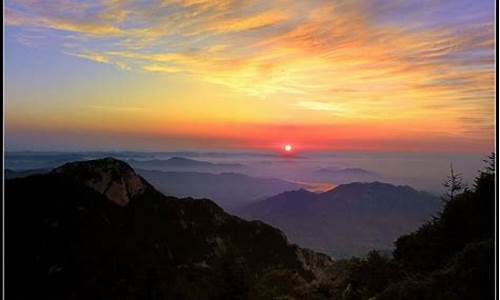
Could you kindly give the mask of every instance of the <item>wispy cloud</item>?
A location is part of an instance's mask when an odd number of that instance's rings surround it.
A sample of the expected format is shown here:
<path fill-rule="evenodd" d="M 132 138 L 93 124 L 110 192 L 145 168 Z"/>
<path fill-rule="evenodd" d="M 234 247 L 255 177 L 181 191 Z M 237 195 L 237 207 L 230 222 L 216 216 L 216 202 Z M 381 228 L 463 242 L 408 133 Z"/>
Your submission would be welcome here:
<path fill-rule="evenodd" d="M 332 103 L 321 102 L 313 101 L 301 101 L 296 104 L 297 106 L 312 110 L 325 111 L 339 113 L 343 111 L 339 107 Z"/>
<path fill-rule="evenodd" d="M 124 106 L 119 106 L 113 105 L 115 106 L 107 105 L 101 105 L 90 104 L 82 106 L 83 108 L 92 109 L 98 111 L 103 111 L 101 110 L 107 111 L 128 112 L 133 112 L 144 111 L 145 109 L 144 107 Z"/>
<path fill-rule="evenodd" d="M 73 53 L 65 51 L 62 52 L 66 54 L 86 59 L 97 62 L 105 63 L 109 63 L 110 61 L 108 58 L 102 55 L 95 53 Z"/>
<path fill-rule="evenodd" d="M 190 75 L 193 79 L 224 86 L 251 96 L 270 97 L 277 95 L 288 98 L 292 106 L 320 112 L 341 114 L 345 117 L 364 116 L 384 120 L 392 116 L 434 122 L 444 118 L 464 134 L 472 132 L 473 122 L 464 121 L 466 116 L 491 120 L 494 95 L 494 21 L 487 1 L 442 1 L 334 0 L 291 1 L 183 0 L 137 2 L 112 0 L 84 1 L 59 0 L 50 2 L 38 0 L 7 0 L 5 6 L 5 24 L 27 30 L 38 29 L 42 32 L 61 33 L 63 51 L 70 55 L 135 71 Z M 29 45 L 30 35 L 24 35 L 21 42 Z"/>

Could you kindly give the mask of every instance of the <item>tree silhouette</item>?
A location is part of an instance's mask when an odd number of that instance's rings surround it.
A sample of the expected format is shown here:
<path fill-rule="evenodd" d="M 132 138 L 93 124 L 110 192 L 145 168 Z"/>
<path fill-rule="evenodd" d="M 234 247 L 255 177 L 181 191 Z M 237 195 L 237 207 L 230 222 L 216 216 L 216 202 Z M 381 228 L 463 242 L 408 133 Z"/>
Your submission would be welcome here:
<path fill-rule="evenodd" d="M 488 157 L 488 159 L 484 160 L 483 160 L 487 165 L 485 169 L 486 170 L 482 172 L 484 173 L 489 174 L 494 174 L 495 172 L 495 164 L 496 162 L 495 158 L 495 154 L 493 151 Z"/>
<path fill-rule="evenodd" d="M 450 164 L 450 175 L 448 175 L 447 179 L 443 184 L 443 186 L 447 189 L 445 193 L 441 198 L 442 198 L 444 202 L 448 202 L 453 200 L 458 193 L 462 192 L 465 188 L 465 186 L 462 181 L 462 175 L 459 173 L 455 173 L 453 166 L 453 164 Z"/>

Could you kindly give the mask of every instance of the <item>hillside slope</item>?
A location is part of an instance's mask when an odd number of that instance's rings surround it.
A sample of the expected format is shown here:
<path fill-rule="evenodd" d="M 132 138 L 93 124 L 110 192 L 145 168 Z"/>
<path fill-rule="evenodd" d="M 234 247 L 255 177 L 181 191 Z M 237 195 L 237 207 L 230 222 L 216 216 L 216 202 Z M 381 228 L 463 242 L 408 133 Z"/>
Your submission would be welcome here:
<path fill-rule="evenodd" d="M 168 172 L 144 170 L 141 169 L 136 171 L 151 183 L 160 191 L 166 195 L 178 197 L 209 198 L 225 209 L 231 210 L 279 193 L 290 190 L 294 190 L 300 187 L 300 185 L 290 182 L 278 179 L 253 177 L 236 173 L 229 173 L 215 174 L 195 172 Z"/>
<path fill-rule="evenodd" d="M 281 294 L 296 298 L 305 297 L 314 291 L 314 282 L 321 277 L 323 268 L 331 264 L 329 257 L 291 245 L 280 231 L 261 222 L 248 222 L 228 214 L 210 200 L 179 199 L 165 196 L 157 191 L 124 162 L 109 158 L 67 164 L 47 174 L 7 180 L 5 188 L 6 220 L 6 297 L 12 299 L 265 299 Z"/>
<path fill-rule="evenodd" d="M 407 186 L 398 186 L 377 182 L 370 183 L 353 183 L 341 185 L 329 191 L 317 194 L 303 190 L 282 193 L 255 204 L 251 204 L 237 212 L 242 217 L 253 220 L 260 220 L 273 225 L 283 230 L 292 241 L 302 246 L 328 253 L 336 257 L 349 257 L 355 255 L 364 255 L 373 249 L 385 250 L 392 248 L 393 241 L 401 235 L 412 231 L 429 219 L 439 210 L 441 204 L 439 199 L 427 193 L 417 191 Z"/>
<path fill-rule="evenodd" d="M 355 258 L 336 262 L 327 272 L 324 291 L 327 299 L 430 300 L 440 299 L 445 300 L 461 300 L 494 299 L 497 291 L 495 273 L 499 270 L 494 258 L 498 253 L 498 243 L 495 239 L 496 217 L 497 210 L 496 206 L 497 198 L 495 182 L 495 156 L 491 154 L 488 167 L 481 171 L 470 188 L 464 188 L 457 185 L 453 196 L 443 197 L 446 201 L 442 211 L 415 231 L 397 239 L 392 259 L 373 251 L 364 259 Z"/>

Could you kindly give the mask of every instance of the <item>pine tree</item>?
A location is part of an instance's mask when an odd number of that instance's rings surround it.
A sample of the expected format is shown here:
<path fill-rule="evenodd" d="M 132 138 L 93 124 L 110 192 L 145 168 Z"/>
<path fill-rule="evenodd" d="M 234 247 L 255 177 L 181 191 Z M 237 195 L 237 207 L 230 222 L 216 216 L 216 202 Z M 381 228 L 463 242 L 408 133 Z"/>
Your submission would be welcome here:
<path fill-rule="evenodd" d="M 488 157 L 488 159 L 484 160 L 483 161 L 487 164 L 486 169 L 483 173 L 490 174 L 494 174 L 495 172 L 495 165 L 496 161 L 495 158 L 495 154 L 493 151 Z"/>
<path fill-rule="evenodd" d="M 450 164 L 450 175 L 448 175 L 447 179 L 443 184 L 443 185 L 446 189 L 446 190 L 445 194 L 441 197 L 445 203 L 453 200 L 457 194 L 458 194 L 465 189 L 465 186 L 462 181 L 462 175 L 459 173 L 455 173 L 454 169 L 452 164 Z"/>

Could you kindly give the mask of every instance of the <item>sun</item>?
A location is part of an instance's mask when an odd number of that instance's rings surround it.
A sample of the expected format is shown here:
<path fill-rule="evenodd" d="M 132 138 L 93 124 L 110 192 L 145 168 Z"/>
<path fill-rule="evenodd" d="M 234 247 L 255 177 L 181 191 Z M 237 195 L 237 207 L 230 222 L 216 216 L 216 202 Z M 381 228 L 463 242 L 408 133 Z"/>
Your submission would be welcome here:
<path fill-rule="evenodd" d="M 285 144 L 284 147 L 285 152 L 291 152 L 293 149 L 292 145 L 288 144 Z"/>

